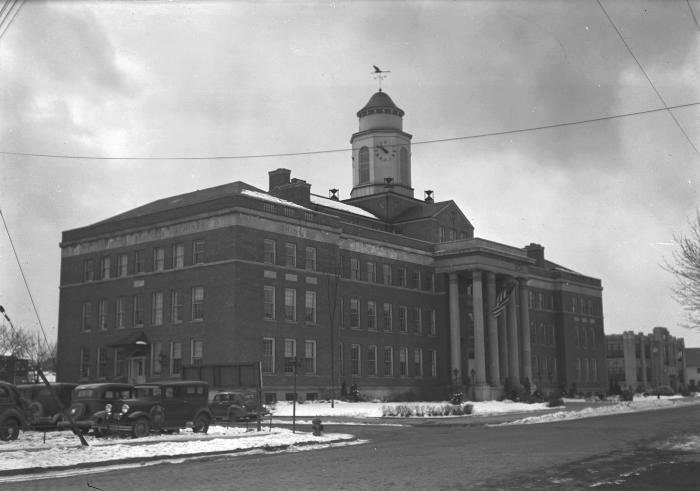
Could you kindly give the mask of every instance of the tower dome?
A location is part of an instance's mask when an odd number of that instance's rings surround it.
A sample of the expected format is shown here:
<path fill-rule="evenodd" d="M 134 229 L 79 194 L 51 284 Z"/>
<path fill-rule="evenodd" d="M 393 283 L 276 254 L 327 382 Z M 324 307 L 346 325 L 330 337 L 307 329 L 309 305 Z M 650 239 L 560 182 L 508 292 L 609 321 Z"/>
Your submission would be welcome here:
<path fill-rule="evenodd" d="M 397 107 L 388 94 L 380 90 L 374 94 L 363 108 L 358 111 L 357 116 L 361 118 L 370 114 L 381 113 L 386 113 L 395 115 L 399 117 L 403 117 L 404 111 Z"/>

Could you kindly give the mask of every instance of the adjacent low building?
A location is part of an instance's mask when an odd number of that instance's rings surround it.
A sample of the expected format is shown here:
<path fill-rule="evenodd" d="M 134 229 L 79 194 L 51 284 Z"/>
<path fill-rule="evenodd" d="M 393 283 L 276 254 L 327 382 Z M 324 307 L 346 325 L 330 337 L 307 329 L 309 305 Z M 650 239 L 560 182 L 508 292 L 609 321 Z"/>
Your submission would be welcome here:
<path fill-rule="evenodd" d="M 563 388 L 591 392 L 607 388 L 601 281 L 547 260 L 542 245 L 510 246 L 474 236 L 474 227 L 453 200 L 435 201 L 431 190 L 416 200 L 411 181 L 411 135 L 403 131 L 403 113 L 385 92 L 378 91 L 358 113 L 359 130 L 351 136 L 353 184 L 349 199 L 339 201 L 336 189 L 322 195 L 311 193 L 311 185 L 283 168 L 270 171 L 267 191 L 240 181 L 158 200 L 95 224 L 63 232 L 58 340 L 58 379 L 63 381 L 112 380 L 140 381 L 180 377 L 193 367 L 220 367 L 209 371 L 215 385 L 235 384 L 226 368 L 261 363 L 265 399 L 290 398 L 295 386 L 302 399 L 327 397 L 357 385 L 362 396 L 443 399 L 455 388 L 469 388 L 468 396 L 478 399 L 498 398 L 505 389 L 522 385 L 549 390 Z"/>
<path fill-rule="evenodd" d="M 685 371 L 684 340 L 670 335 L 668 329 L 664 327 L 654 327 L 651 334 L 637 333 L 628 330 L 622 334 L 606 335 L 608 374 L 610 390 L 626 389 L 638 392 L 657 389 L 663 387 L 670 387 L 675 391 L 679 391 L 685 387 L 686 382 Z"/>

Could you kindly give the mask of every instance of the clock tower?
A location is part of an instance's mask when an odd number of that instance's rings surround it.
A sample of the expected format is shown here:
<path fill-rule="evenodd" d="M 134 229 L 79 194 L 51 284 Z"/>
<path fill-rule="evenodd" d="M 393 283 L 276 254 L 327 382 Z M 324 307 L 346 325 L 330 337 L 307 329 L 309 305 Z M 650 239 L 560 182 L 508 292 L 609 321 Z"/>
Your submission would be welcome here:
<path fill-rule="evenodd" d="M 350 194 L 353 199 L 387 192 L 388 185 L 392 192 L 413 198 L 413 189 L 411 185 L 411 155 L 410 142 L 412 135 L 404 132 L 402 127 L 404 111 L 397 107 L 389 96 L 380 90 L 373 95 L 368 102 L 357 114 L 359 121 L 359 131 L 353 134 L 350 141 L 352 146 L 353 187 Z"/>

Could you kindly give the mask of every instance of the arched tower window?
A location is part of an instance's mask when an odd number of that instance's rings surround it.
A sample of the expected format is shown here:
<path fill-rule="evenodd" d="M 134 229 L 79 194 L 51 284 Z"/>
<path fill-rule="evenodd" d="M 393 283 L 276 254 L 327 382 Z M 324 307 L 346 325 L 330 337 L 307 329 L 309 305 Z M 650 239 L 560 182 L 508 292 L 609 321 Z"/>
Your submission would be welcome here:
<path fill-rule="evenodd" d="M 369 151 L 370 150 L 366 146 L 359 149 L 359 184 L 369 183 L 370 177 Z"/>
<path fill-rule="evenodd" d="M 400 182 L 404 184 L 410 184 L 410 174 L 409 155 L 408 150 L 403 146 L 400 150 Z"/>

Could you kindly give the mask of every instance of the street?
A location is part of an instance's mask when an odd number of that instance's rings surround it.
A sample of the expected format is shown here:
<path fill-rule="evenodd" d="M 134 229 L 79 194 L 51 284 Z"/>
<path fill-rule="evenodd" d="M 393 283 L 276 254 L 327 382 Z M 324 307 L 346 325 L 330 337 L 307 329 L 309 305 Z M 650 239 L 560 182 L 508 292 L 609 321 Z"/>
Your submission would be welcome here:
<path fill-rule="evenodd" d="M 368 443 L 336 448 L 264 455 L 220 457 L 201 461 L 189 461 L 86 475 L 51 479 L 50 486 L 54 491 L 98 488 L 104 491 L 131 489 L 159 489 L 180 490 L 203 489 L 306 489 L 310 490 L 333 489 L 345 490 L 370 489 L 583 489 L 596 483 L 613 481 L 626 472 L 642 470 L 664 458 L 663 453 L 653 449 L 653 444 L 675 435 L 700 434 L 700 423 L 697 406 L 684 407 L 547 424 L 488 427 L 464 426 L 458 418 L 448 423 L 424 424 L 411 420 L 417 426 L 328 426 L 325 431 L 353 433 Z M 48 480 L 3 485 L 4 489 L 47 489 Z M 663 489 L 695 489 L 684 486 L 683 476 L 678 476 Z M 697 474 L 698 464 L 685 462 L 684 472 Z M 643 471 L 634 489 L 656 489 L 645 485 Z M 697 459 L 696 455 L 686 456 L 686 460 Z"/>

